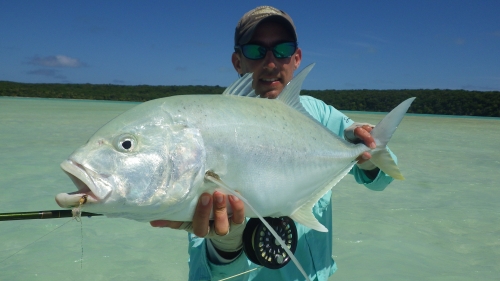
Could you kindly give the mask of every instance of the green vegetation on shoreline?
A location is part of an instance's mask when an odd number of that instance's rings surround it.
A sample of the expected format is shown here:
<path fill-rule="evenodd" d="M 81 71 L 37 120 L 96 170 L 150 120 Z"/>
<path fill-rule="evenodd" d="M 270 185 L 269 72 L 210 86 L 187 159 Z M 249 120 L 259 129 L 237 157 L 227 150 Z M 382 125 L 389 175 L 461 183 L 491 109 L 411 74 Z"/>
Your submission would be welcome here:
<path fill-rule="evenodd" d="M 425 89 L 418 90 L 302 90 L 301 94 L 315 97 L 335 106 L 338 110 L 381 112 L 388 112 L 403 100 L 413 96 L 418 97 L 408 111 L 412 113 L 496 117 L 500 117 L 500 92 L 496 91 L 484 92 L 480 91 Z M 0 81 L 0 96 L 82 99 L 128 101 L 143 101 L 176 95 L 199 94 L 221 94 L 226 87 L 214 86 L 151 86 L 145 85 L 133 86 L 82 84 L 35 84 Z"/>

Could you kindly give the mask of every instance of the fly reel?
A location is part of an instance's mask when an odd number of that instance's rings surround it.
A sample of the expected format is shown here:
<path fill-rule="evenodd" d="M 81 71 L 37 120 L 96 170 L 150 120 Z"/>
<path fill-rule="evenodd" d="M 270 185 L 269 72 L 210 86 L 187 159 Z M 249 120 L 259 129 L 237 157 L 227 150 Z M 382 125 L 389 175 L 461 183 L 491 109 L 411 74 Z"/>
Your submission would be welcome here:
<path fill-rule="evenodd" d="M 256 264 L 272 269 L 278 269 L 286 265 L 291 259 L 272 234 L 264 224 L 257 218 L 253 218 L 248 221 L 243 234 L 243 249 L 249 260 Z M 297 230 L 294 221 L 288 217 L 273 218 L 267 217 L 265 219 L 273 228 L 279 236 L 285 243 L 293 254 L 295 252 L 297 245 Z"/>

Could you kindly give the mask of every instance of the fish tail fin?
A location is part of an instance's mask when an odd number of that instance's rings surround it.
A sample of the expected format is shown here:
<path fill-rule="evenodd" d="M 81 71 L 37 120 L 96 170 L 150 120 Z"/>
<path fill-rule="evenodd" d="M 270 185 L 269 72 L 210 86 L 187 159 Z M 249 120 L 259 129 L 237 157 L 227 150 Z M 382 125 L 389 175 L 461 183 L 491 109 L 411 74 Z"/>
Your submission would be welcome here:
<path fill-rule="evenodd" d="M 387 149 L 385 148 L 371 153 L 371 157 L 370 161 L 381 170 L 394 179 L 403 180 L 405 179 L 403 175 L 401 173 L 397 165 Z"/>
<path fill-rule="evenodd" d="M 371 152 L 372 156 L 370 160 L 371 162 L 387 174 L 396 179 L 405 180 L 386 147 L 393 134 L 399 125 L 408 109 L 416 97 L 414 97 L 406 100 L 401 103 L 384 117 L 374 128 L 371 132 L 371 134 L 375 141 L 377 148 Z"/>

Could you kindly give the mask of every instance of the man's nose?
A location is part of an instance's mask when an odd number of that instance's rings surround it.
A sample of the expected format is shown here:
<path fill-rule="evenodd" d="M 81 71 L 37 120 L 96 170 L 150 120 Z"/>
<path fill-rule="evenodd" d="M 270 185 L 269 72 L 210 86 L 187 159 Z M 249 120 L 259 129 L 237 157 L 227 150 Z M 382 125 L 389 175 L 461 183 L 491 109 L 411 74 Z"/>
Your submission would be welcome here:
<path fill-rule="evenodd" d="M 274 55 L 272 51 L 273 50 L 267 50 L 266 55 L 263 60 L 264 60 L 264 68 L 273 69 L 277 66 L 276 65 L 277 60 Z"/>

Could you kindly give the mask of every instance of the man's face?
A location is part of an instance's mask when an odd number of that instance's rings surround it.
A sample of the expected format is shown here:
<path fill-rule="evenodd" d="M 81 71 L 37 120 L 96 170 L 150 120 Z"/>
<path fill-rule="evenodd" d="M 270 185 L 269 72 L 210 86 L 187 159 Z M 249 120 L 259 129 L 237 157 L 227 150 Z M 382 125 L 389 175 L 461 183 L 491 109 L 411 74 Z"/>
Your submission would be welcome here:
<path fill-rule="evenodd" d="M 286 85 L 292 80 L 294 71 L 299 67 L 301 59 L 301 50 L 298 48 L 291 58 L 276 59 L 271 51 L 268 51 L 265 57 L 259 60 L 251 60 L 246 58 L 239 52 L 233 53 L 232 58 L 233 65 L 239 74 L 243 74 L 253 72 L 253 84 L 256 94 L 264 98 L 274 99 L 278 96 Z M 285 27 L 278 23 L 274 22 L 263 22 L 257 27 L 249 44 L 258 44 L 269 48 L 274 46 L 279 43 L 288 42 L 294 42 L 293 37 L 289 33 Z"/>

